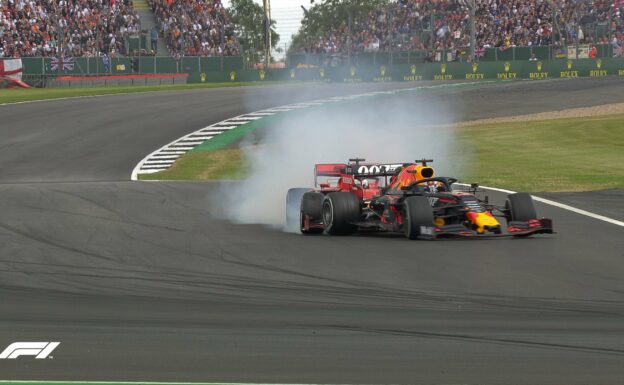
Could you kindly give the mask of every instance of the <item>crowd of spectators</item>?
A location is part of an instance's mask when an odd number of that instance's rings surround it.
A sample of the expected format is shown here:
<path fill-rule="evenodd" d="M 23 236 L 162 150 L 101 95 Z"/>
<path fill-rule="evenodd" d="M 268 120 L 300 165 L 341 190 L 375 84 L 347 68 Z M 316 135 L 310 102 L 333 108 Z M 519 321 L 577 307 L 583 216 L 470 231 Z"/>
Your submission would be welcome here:
<path fill-rule="evenodd" d="M 624 44 L 624 0 L 475 0 L 475 29 L 478 48 L 498 47 L 502 49 L 519 46 L 552 45 L 563 45 L 575 43 L 588 44 L 610 43 L 618 47 Z M 415 50 L 428 51 L 464 49 L 470 45 L 470 11 L 464 0 L 393 0 L 389 5 L 354 20 L 336 26 L 320 39 L 309 42 L 308 49 L 314 52 L 328 53 L 347 52 L 369 52 L 395 50 L 411 51 Z"/>
<path fill-rule="evenodd" d="M 0 5 L 0 57 L 44 56 L 58 56 L 61 48 L 65 56 L 88 56 L 128 54 L 125 42 L 128 34 L 137 34 L 141 28 L 132 0 L 1 0 Z M 612 44 L 616 52 L 624 55 L 624 0 L 476 0 L 475 19 L 477 48 L 498 47 L 502 49 L 519 46 L 583 44 Z M 389 5 L 333 27 L 321 38 L 309 41 L 307 49 L 321 53 L 386 51 L 391 50 L 414 51 L 462 50 L 470 45 L 470 13 L 466 0 L 391 0 Z M 234 27 L 221 0 L 148 0 L 157 21 L 157 29 L 149 32 L 153 50 L 145 50 L 144 54 L 155 54 L 155 38 L 162 37 L 173 57 L 240 55 L 241 49 L 234 35 Z"/>
<path fill-rule="evenodd" d="M 61 52 L 67 56 L 96 56 L 104 54 L 125 54 L 125 38 L 127 34 L 136 33 L 139 28 L 138 17 L 132 6 L 132 0 L 1 0 L 0 5 L 0 57 L 56 56 Z"/>
<path fill-rule="evenodd" d="M 158 30 L 168 47 L 170 52 L 174 57 L 185 56 L 236 56 L 241 54 L 241 50 L 234 35 L 234 26 L 230 21 L 225 8 L 220 0 L 149 0 L 150 5 L 158 21 Z"/>

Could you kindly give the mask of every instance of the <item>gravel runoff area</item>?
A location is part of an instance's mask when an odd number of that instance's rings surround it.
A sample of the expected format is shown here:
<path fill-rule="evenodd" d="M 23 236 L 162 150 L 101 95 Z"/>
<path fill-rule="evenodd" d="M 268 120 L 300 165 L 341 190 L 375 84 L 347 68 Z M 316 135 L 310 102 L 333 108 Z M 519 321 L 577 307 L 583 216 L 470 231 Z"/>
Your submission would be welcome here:
<path fill-rule="evenodd" d="M 624 103 L 614 103 L 588 107 L 566 109 L 530 114 L 472 120 L 455 123 L 457 127 L 496 123 L 521 122 L 571 118 L 577 118 L 609 115 L 624 114 Z"/>

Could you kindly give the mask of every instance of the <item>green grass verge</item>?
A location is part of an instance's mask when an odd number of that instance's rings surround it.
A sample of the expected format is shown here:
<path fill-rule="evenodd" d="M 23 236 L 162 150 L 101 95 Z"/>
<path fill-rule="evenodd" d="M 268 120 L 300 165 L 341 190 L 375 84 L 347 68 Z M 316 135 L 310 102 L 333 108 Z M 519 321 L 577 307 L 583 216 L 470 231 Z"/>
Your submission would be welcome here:
<path fill-rule="evenodd" d="M 519 191 L 585 191 L 614 188 L 624 188 L 624 115 L 599 117 L 491 124 L 457 128 L 457 140 L 470 159 L 464 174 L 459 176 L 464 180 Z M 209 141 L 204 148 L 198 148 L 180 158 L 170 170 L 156 174 L 142 175 L 140 179 L 186 180 L 233 179 L 245 177 L 243 152 L 238 148 L 225 149 Z M 457 161 L 466 161 L 466 154 L 461 154 Z M 232 144 L 233 137 L 228 140 Z"/>
<path fill-rule="evenodd" d="M 172 85 L 136 86 L 85 87 L 65 88 L 41 88 L 19 89 L 0 89 L 0 104 L 42 100 L 47 100 L 72 97 L 93 96 L 160 91 L 184 90 L 213 88 L 235 87 L 248 86 L 261 86 L 283 84 L 298 84 L 291 82 L 239 82 L 217 83 L 184 84 Z"/>
<path fill-rule="evenodd" d="M 459 140 L 472 154 L 472 161 L 466 171 L 465 180 L 476 181 L 484 185 L 493 186 L 519 191 L 585 191 L 614 188 L 624 188 L 624 115 L 614 115 L 597 117 L 491 124 L 474 126 L 458 129 Z"/>
<path fill-rule="evenodd" d="M 152 174 L 139 174 L 139 180 L 211 180 L 234 179 L 241 179 L 247 176 L 245 170 L 243 152 L 240 148 L 233 148 L 207 152 L 189 152 L 175 162 L 173 166 L 168 170 Z"/>

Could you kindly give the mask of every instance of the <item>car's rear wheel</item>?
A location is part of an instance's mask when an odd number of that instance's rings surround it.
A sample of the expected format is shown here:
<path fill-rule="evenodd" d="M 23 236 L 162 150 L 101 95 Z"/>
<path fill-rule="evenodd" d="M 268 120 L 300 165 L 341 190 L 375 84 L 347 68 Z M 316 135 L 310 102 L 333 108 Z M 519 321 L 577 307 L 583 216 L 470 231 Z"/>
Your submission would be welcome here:
<path fill-rule="evenodd" d="M 421 196 L 413 196 L 405 199 L 404 204 L 405 215 L 404 222 L 404 228 L 406 237 L 410 239 L 417 239 L 420 235 L 434 236 L 434 217 L 432 208 L 427 197 Z"/>
<path fill-rule="evenodd" d="M 326 195 L 323 201 L 322 210 L 322 217 L 325 233 L 333 235 L 346 235 L 351 234 L 357 230 L 357 226 L 352 223 L 359 221 L 361 210 L 360 202 L 356 195 L 348 192 L 333 192 Z"/>
<path fill-rule="evenodd" d="M 286 217 L 285 230 L 289 232 L 295 232 L 299 231 L 300 219 L 300 211 L 303 195 L 311 189 L 307 188 L 292 188 L 288 190 L 286 198 Z"/>
<path fill-rule="evenodd" d="M 319 234 L 323 232 L 323 228 L 312 228 L 304 229 L 304 221 L 307 216 L 310 222 L 320 222 L 322 218 L 322 208 L 324 196 L 323 194 L 316 192 L 310 191 L 303 194 L 299 212 L 299 228 L 302 234 L 308 235 L 311 234 Z"/>
<path fill-rule="evenodd" d="M 529 220 L 537 218 L 536 210 L 531 195 L 527 193 L 517 193 L 513 194 L 509 194 L 506 202 L 507 214 L 507 221 L 521 221 L 525 222 Z"/>

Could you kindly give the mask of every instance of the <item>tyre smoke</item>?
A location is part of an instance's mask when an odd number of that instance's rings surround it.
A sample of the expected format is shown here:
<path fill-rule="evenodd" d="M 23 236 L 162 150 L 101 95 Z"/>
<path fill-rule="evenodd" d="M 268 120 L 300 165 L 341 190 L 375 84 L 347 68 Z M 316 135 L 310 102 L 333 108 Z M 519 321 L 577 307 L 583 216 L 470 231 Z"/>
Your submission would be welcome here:
<path fill-rule="evenodd" d="M 221 206 L 225 197 L 224 218 L 240 223 L 266 224 L 278 228 L 283 228 L 285 215 L 285 199 L 288 188 L 301 187 L 314 187 L 313 169 L 316 163 L 346 163 L 349 158 L 359 157 L 371 162 L 395 163 L 410 162 L 424 157 L 433 159 L 437 175 L 452 175 L 457 172 L 458 152 L 451 124 L 454 120 L 450 107 L 440 96 L 421 94 L 405 94 L 390 96 L 378 96 L 288 112 L 285 117 L 240 144 L 249 168 L 247 179 L 235 184 L 229 183 L 221 196 Z"/>

